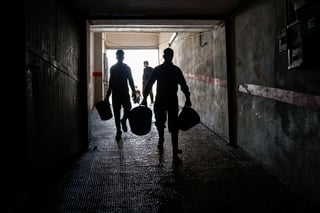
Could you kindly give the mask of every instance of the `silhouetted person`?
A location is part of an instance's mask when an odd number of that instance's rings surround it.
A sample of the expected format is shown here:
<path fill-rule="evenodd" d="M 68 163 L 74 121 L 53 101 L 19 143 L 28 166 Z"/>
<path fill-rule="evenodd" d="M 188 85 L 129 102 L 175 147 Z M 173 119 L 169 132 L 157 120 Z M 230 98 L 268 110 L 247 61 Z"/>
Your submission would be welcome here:
<path fill-rule="evenodd" d="M 149 66 L 149 62 L 148 61 L 144 61 L 143 64 L 144 64 L 143 77 L 143 86 L 142 88 L 144 92 L 144 89 L 148 82 L 153 71 L 153 68 Z M 154 103 L 154 97 L 152 89 L 152 87 L 151 87 L 150 91 L 149 95 L 150 94 L 151 103 Z"/>
<path fill-rule="evenodd" d="M 122 131 L 121 130 L 120 123 L 121 121 L 122 128 L 124 132 L 127 132 L 127 127 L 126 123 L 128 116 L 128 114 L 132 106 L 131 104 L 129 90 L 128 85 L 128 81 L 132 92 L 132 96 L 135 100 L 136 93 L 134 83 L 132 76 L 131 69 L 127 64 L 123 63 L 124 57 L 124 50 L 117 50 L 116 55 L 118 62 L 111 67 L 110 72 L 109 87 L 105 99 L 109 103 L 109 98 L 112 92 L 112 103 L 114 115 L 115 123 L 117 131 L 116 135 L 116 139 L 118 142 L 121 138 Z M 121 112 L 121 107 L 123 107 L 123 116 L 120 121 Z"/>
<path fill-rule="evenodd" d="M 173 152 L 173 157 L 175 157 L 182 152 L 178 147 L 178 133 L 179 129 L 177 123 L 179 109 L 177 91 L 178 93 L 178 85 L 179 85 L 186 98 L 185 105 L 191 106 L 190 95 L 189 89 L 187 85 L 184 77 L 180 68 L 173 64 L 172 62 L 174 51 L 170 48 L 166 48 L 163 55 L 164 63 L 154 68 L 148 83 L 145 88 L 143 94 L 144 98 L 142 102 L 143 106 L 147 104 L 147 97 L 153 84 L 157 81 L 157 85 L 155 102 L 154 107 L 155 118 L 156 120 L 155 124 L 157 128 L 159 136 L 158 147 L 161 151 L 163 149 L 165 124 L 168 118 L 168 128 L 171 135 L 172 144 Z"/>

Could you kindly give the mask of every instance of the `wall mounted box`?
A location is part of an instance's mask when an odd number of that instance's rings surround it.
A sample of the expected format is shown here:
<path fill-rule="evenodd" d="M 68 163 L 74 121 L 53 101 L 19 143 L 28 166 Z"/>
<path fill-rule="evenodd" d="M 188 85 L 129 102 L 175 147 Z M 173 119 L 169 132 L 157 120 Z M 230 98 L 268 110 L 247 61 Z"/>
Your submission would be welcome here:
<path fill-rule="evenodd" d="M 320 69 L 319 58 L 317 52 L 320 52 L 320 12 L 319 3 L 311 4 L 312 3 L 306 4 L 304 0 L 304 4 L 302 4 L 298 7 L 294 6 L 298 10 L 291 10 L 286 12 L 291 14 L 287 17 L 297 17 L 297 20 L 290 20 L 291 22 L 287 24 L 287 42 L 288 64 L 288 69 L 294 69 L 298 68 L 305 69 Z"/>

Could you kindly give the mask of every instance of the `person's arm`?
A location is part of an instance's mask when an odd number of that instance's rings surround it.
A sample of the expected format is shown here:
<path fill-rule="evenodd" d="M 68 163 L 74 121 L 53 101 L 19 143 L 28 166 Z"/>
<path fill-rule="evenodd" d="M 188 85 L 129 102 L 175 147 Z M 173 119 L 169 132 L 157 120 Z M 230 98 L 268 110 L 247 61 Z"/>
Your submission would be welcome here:
<path fill-rule="evenodd" d="M 143 91 L 143 100 L 141 104 L 143 105 L 147 105 L 147 98 L 151 90 L 153 85 L 156 80 L 157 76 L 157 74 L 156 76 L 157 72 L 156 70 L 152 70 L 154 71 L 152 72 L 148 82 Z"/>
<path fill-rule="evenodd" d="M 191 106 L 192 104 L 190 98 L 190 94 L 191 94 L 189 90 L 189 87 L 188 87 L 185 79 L 181 71 L 181 69 L 178 75 L 178 82 L 180 85 L 182 91 L 185 95 L 186 99 L 185 104 L 187 106 Z"/>
<path fill-rule="evenodd" d="M 128 65 L 128 77 L 129 83 L 132 93 L 132 97 L 136 98 L 134 97 L 136 97 L 136 92 L 134 82 L 131 71 L 131 69 Z"/>
<path fill-rule="evenodd" d="M 113 82 L 112 73 L 113 73 L 111 69 L 110 71 L 110 73 L 109 84 L 108 89 L 104 100 L 108 103 L 109 103 L 109 98 L 111 94 L 113 86 Z"/>
<path fill-rule="evenodd" d="M 144 97 L 146 98 L 149 94 L 153 84 L 154 84 L 154 83 L 156 79 L 156 72 L 152 72 L 148 82 L 144 89 L 143 94 Z"/>

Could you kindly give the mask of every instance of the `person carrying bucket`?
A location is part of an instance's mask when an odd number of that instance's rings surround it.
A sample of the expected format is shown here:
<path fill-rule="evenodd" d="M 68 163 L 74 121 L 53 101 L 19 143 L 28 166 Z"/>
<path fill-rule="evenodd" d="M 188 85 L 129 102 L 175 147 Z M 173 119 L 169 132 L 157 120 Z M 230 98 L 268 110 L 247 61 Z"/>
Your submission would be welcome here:
<path fill-rule="evenodd" d="M 109 98 L 112 92 L 112 104 L 117 132 L 116 135 L 116 140 L 119 141 L 122 133 L 120 123 L 121 123 L 123 132 L 127 132 L 127 127 L 126 122 L 128 117 L 128 113 L 129 113 L 132 107 L 129 93 L 128 82 L 132 92 L 132 96 L 135 101 L 136 97 L 136 92 L 134 82 L 130 68 L 127 64 L 123 63 L 124 57 L 124 50 L 117 50 L 116 55 L 118 62 L 110 68 L 110 72 L 109 87 L 105 96 L 105 100 L 109 103 Z M 124 111 L 122 119 L 120 121 L 121 110 L 121 106 Z"/>
<path fill-rule="evenodd" d="M 168 119 L 168 128 L 171 135 L 173 155 L 174 158 L 179 157 L 177 156 L 183 152 L 178 148 L 178 134 L 179 130 L 178 123 L 178 115 L 179 109 L 177 91 L 178 93 L 178 85 L 179 85 L 186 98 L 185 105 L 187 106 L 191 106 L 189 86 L 188 88 L 186 81 L 180 68 L 172 63 L 174 52 L 172 48 L 166 48 L 163 55 L 164 63 L 154 68 L 149 80 L 143 91 L 143 97 L 142 105 L 147 105 L 147 98 L 151 90 L 153 84 L 157 81 L 156 95 L 155 100 L 154 106 L 155 120 L 156 120 L 155 125 L 156 125 L 159 137 L 158 143 L 158 147 L 161 151 L 163 149 L 165 124 Z"/>

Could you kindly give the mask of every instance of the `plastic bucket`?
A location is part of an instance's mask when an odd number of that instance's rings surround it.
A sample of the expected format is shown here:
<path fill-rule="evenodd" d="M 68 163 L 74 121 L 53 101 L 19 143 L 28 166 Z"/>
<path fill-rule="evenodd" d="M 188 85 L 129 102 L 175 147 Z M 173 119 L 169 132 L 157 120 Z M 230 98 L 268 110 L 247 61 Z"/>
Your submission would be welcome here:
<path fill-rule="evenodd" d="M 113 116 L 111 109 L 110 104 L 105 101 L 99 101 L 95 106 L 97 110 L 101 120 L 108 120 L 112 118 Z"/>
<path fill-rule="evenodd" d="M 137 135 L 145 135 L 149 133 L 151 129 L 152 117 L 152 110 L 146 106 L 142 105 L 136 107 L 131 109 L 128 116 L 129 124 L 132 132 Z"/>

